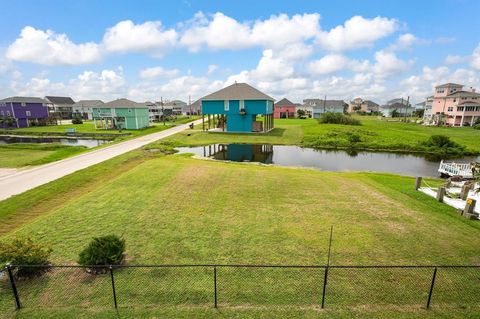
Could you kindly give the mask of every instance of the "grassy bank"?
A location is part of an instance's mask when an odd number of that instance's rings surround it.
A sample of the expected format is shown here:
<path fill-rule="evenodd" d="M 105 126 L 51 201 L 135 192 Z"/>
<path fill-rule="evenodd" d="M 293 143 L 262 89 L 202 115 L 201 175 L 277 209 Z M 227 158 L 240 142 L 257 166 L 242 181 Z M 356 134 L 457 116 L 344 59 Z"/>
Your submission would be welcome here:
<path fill-rule="evenodd" d="M 139 149 L 0 202 L 0 220 L 2 240 L 14 235 L 26 235 L 53 246 L 52 262 L 57 263 L 75 263 L 79 252 L 92 237 L 112 233 L 121 234 L 127 241 L 127 263 L 198 263 L 325 264 L 327 254 L 330 225 L 335 227 L 331 264 L 463 264 L 480 263 L 478 252 L 480 224 L 460 218 L 453 209 L 413 190 L 413 178 L 384 174 L 362 173 L 328 173 L 311 170 L 197 160 L 178 155 L 167 156 Z M 211 269 L 193 270 L 118 270 L 116 280 L 121 312 L 128 316 L 147 317 L 156 314 L 165 316 L 214 317 L 222 314 L 239 314 L 235 307 L 240 307 L 244 317 L 260 317 L 275 313 L 280 317 L 324 316 L 341 318 L 355 315 L 367 317 L 365 302 L 378 301 L 380 307 L 372 313 L 381 318 L 388 318 L 389 310 L 382 305 L 382 295 L 401 296 L 400 311 L 407 313 L 404 317 L 429 316 L 422 308 L 431 274 L 423 271 L 384 273 L 374 273 L 369 277 L 355 276 L 358 285 L 351 286 L 352 274 L 332 273 L 328 303 L 331 312 L 317 310 L 323 272 L 257 272 L 219 270 L 219 292 L 222 308 L 219 313 L 211 308 Z M 111 299 L 104 275 L 94 279 L 81 271 L 55 270 L 35 282 L 18 283 L 24 300 L 25 316 L 32 315 L 32 307 L 47 308 L 51 317 L 61 317 L 65 312 L 63 306 L 70 307 L 70 314 L 78 314 L 88 301 L 88 311 L 94 317 L 108 316 Z M 193 305 L 185 310 L 142 310 L 137 308 L 169 306 L 170 299 L 176 305 Z M 476 278 L 462 277 L 468 285 L 455 287 L 466 293 L 476 290 Z M 405 285 L 419 292 L 412 295 L 398 290 L 398 285 Z M 438 289 L 436 304 L 452 297 Z M 367 284 L 369 288 L 367 301 L 361 297 Z M 298 310 L 288 310 L 288 305 L 300 306 Z M 346 301 L 355 308 L 343 308 Z M 269 308 L 279 303 L 285 308 Z M 465 300 L 460 293 L 458 302 Z"/>
<path fill-rule="evenodd" d="M 0 167 L 5 168 L 16 168 L 26 166 L 44 164 L 78 154 L 86 150 L 88 148 L 81 146 L 69 146 L 58 144 L 6 144 L 4 145 L 0 145 Z"/>
<path fill-rule="evenodd" d="M 208 133 L 201 131 L 201 126 L 194 131 L 186 131 L 166 139 L 176 145 L 189 146 L 217 143 L 257 143 L 280 144 L 294 144 L 309 147 L 343 149 L 349 149 L 383 151 L 431 153 L 442 154 L 441 150 L 437 150 L 426 147 L 423 143 L 433 135 L 444 135 L 466 148 L 466 153 L 480 154 L 480 131 L 469 127 L 459 128 L 429 127 L 412 123 L 392 122 L 374 117 L 364 116 L 357 116 L 363 125 L 356 126 L 333 124 L 319 124 L 317 120 L 311 119 L 275 119 L 275 130 L 265 134 Z"/>

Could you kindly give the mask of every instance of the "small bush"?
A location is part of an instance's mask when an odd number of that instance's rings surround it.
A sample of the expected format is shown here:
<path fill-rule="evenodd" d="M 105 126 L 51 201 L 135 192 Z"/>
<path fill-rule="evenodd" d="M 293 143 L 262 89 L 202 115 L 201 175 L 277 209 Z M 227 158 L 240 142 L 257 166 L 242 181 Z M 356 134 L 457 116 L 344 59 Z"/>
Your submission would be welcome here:
<path fill-rule="evenodd" d="M 430 151 L 432 151 L 446 155 L 464 155 L 466 151 L 465 147 L 451 140 L 448 136 L 440 135 L 432 135 L 431 137 L 422 143 Z"/>
<path fill-rule="evenodd" d="M 83 124 L 83 120 L 79 117 L 74 117 L 72 120 L 72 124 Z"/>
<path fill-rule="evenodd" d="M 49 269 L 50 262 L 48 260 L 52 250 L 51 248 L 34 242 L 31 238 L 15 238 L 6 240 L 0 245 L 0 261 L 3 265 L 9 263 L 13 265 L 35 265 L 41 267 L 23 267 L 21 266 L 13 268 L 14 274 L 18 277 L 33 277 L 41 275 Z"/>
<path fill-rule="evenodd" d="M 473 127 L 474 129 L 479 130 L 480 130 L 480 124 L 475 124 Z"/>
<path fill-rule="evenodd" d="M 348 115 L 346 115 L 342 113 L 326 112 L 326 113 L 322 114 L 320 118 L 318 119 L 319 123 L 324 124 L 333 124 L 352 125 L 361 125 L 360 121 Z"/>
<path fill-rule="evenodd" d="M 106 236 L 94 238 L 88 245 L 79 255 L 79 264 L 85 266 L 104 266 L 121 264 L 124 258 L 125 246 L 125 240 L 115 235 L 108 235 Z M 107 267 L 97 267 L 90 270 L 94 273 L 102 272 Z"/>
<path fill-rule="evenodd" d="M 358 143 L 362 141 L 361 137 L 360 135 L 356 133 L 352 133 L 352 134 L 348 136 L 348 141 L 353 144 L 354 143 Z"/>

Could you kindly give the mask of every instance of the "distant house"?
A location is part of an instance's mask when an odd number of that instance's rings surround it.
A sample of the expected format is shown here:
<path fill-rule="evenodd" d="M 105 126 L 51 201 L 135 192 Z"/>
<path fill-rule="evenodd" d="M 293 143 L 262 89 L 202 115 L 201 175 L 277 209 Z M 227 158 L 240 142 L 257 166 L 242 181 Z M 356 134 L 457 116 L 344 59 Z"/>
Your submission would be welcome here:
<path fill-rule="evenodd" d="M 139 129 L 149 127 L 149 107 L 144 104 L 146 103 L 139 103 L 123 98 L 108 102 L 93 108 L 93 119 L 95 123 L 95 127 L 98 129 Z"/>
<path fill-rule="evenodd" d="M 389 101 L 385 104 L 380 106 L 379 108 L 379 112 L 381 112 L 383 116 L 387 117 L 400 116 L 411 116 L 415 110 L 409 102 L 407 105 L 407 100 L 402 98 L 397 98 Z"/>
<path fill-rule="evenodd" d="M 202 114 L 207 116 L 207 130 L 212 128 L 230 132 L 268 132 L 274 128 L 273 106 L 274 102 L 273 98 L 261 92 L 255 88 L 245 83 L 236 83 L 211 94 L 201 98 L 201 106 Z M 261 119 L 256 117 L 260 115 Z"/>
<path fill-rule="evenodd" d="M 183 101 L 179 100 L 174 100 L 172 101 L 168 101 L 164 103 L 164 108 L 171 109 L 173 115 L 181 115 L 183 114 L 183 110 L 187 105 L 187 103 Z"/>
<path fill-rule="evenodd" d="M 308 106 L 312 107 L 312 116 L 315 118 L 319 118 L 322 114 L 327 112 L 340 113 L 344 113 L 348 105 L 342 100 L 332 100 L 312 99 L 306 99 L 302 102 Z"/>
<path fill-rule="evenodd" d="M 50 114 L 54 117 L 61 119 L 72 119 L 73 107 L 75 103 L 72 98 L 68 97 L 50 96 L 45 96 L 45 99 L 49 102 L 48 106 Z"/>
<path fill-rule="evenodd" d="M 21 128 L 25 127 L 41 125 L 46 125 L 49 114 L 47 106 L 47 101 L 41 98 L 35 97 L 20 97 L 16 96 L 0 100 L 0 118 L 13 118 L 14 120 L 13 127 Z M 11 126 L 6 124 L 0 121 L 0 127 L 6 128 Z"/>
<path fill-rule="evenodd" d="M 433 124 L 432 120 L 433 120 L 432 116 L 432 112 L 433 96 L 429 96 L 431 97 L 427 97 L 425 101 L 416 104 L 416 108 L 417 110 L 422 109 L 424 110 L 423 116 L 423 120 L 425 125 L 429 125 Z"/>
<path fill-rule="evenodd" d="M 80 100 L 74 104 L 72 108 L 74 117 L 75 116 L 79 116 L 83 119 L 88 120 L 93 120 L 92 110 L 94 107 L 98 107 L 103 104 L 104 104 L 104 102 L 100 100 Z"/>
<path fill-rule="evenodd" d="M 305 103 L 302 104 L 297 104 L 296 106 L 296 110 L 297 114 L 299 109 L 300 110 L 304 111 L 306 116 L 308 117 L 312 117 L 313 111 L 313 107 L 309 104 L 308 104 L 304 102 L 307 100 L 302 101 Z"/>
<path fill-rule="evenodd" d="M 366 113 L 378 112 L 379 110 L 379 105 L 376 103 L 372 101 L 368 100 L 364 100 L 361 98 L 354 98 L 348 105 L 347 112 L 349 113 L 353 113 L 357 112 Z"/>
<path fill-rule="evenodd" d="M 200 99 L 190 104 L 183 107 L 183 113 L 186 115 L 200 115 L 201 111 L 201 101 Z"/>
<path fill-rule="evenodd" d="M 281 100 L 274 104 L 274 118 L 293 118 L 295 117 L 296 105 L 290 101 L 286 98 L 281 99 Z"/>
<path fill-rule="evenodd" d="M 480 95 L 474 88 L 464 89 L 464 85 L 452 83 L 446 83 L 435 87 L 435 92 L 432 103 L 432 121 L 434 124 L 443 123 L 450 126 L 472 126 L 480 117 Z"/>

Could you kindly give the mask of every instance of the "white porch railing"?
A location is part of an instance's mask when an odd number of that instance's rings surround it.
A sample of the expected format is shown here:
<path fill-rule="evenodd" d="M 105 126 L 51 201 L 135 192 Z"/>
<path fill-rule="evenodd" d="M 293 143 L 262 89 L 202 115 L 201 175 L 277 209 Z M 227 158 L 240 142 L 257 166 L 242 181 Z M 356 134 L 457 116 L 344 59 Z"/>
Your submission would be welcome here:
<path fill-rule="evenodd" d="M 461 176 L 464 178 L 473 178 L 471 164 L 467 163 L 463 163 L 445 162 L 442 160 L 439 167 L 438 172 L 451 176 Z"/>

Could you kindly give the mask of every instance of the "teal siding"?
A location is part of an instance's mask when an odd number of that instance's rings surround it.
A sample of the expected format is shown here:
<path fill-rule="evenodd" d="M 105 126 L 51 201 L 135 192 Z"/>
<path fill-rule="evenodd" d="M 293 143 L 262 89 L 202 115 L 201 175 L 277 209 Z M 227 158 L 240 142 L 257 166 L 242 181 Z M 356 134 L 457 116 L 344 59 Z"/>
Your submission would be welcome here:
<path fill-rule="evenodd" d="M 243 104 L 246 114 L 240 114 L 241 103 L 240 100 L 229 100 L 229 105 L 227 111 L 225 108 L 225 100 L 217 100 L 213 101 L 209 100 L 207 101 L 202 101 L 202 112 L 204 115 L 213 114 L 222 114 L 227 116 L 226 130 L 229 132 L 252 132 L 253 128 L 253 123 L 255 120 L 257 115 L 273 114 L 273 101 L 269 100 L 244 100 Z"/>

